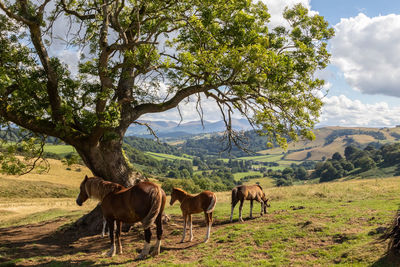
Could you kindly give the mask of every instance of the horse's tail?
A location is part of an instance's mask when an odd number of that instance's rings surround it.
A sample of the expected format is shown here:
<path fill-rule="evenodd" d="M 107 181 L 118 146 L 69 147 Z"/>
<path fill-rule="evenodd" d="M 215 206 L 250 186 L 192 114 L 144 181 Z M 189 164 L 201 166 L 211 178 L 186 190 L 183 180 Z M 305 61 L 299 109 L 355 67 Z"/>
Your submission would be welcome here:
<path fill-rule="evenodd" d="M 214 209 L 216 205 L 217 199 L 215 193 L 214 195 L 213 193 L 211 202 L 210 204 L 206 211 L 206 213 L 210 213 L 213 212 Z"/>
<path fill-rule="evenodd" d="M 236 187 L 232 189 L 231 205 L 236 204 L 238 200 L 237 197 L 238 199 L 237 195 L 238 191 L 238 187 Z"/>
<path fill-rule="evenodd" d="M 143 218 L 142 223 L 144 229 L 148 229 L 155 221 L 160 212 L 161 207 L 162 203 L 162 192 L 160 187 L 156 185 L 151 190 L 150 195 L 151 207 L 147 215 Z"/>

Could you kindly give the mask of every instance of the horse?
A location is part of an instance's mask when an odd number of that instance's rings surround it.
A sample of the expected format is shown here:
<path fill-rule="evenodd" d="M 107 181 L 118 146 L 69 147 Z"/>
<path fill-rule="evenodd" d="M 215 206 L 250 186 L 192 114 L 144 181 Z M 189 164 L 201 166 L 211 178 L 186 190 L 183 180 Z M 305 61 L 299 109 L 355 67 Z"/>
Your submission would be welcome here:
<path fill-rule="evenodd" d="M 87 191 L 91 198 L 98 200 L 102 202 L 104 197 L 110 193 L 113 192 L 117 192 L 121 190 L 127 188 L 117 183 L 109 182 L 111 181 L 106 181 L 99 177 L 94 177 L 92 178 L 87 180 L 86 184 L 85 185 Z M 105 228 L 106 230 L 106 225 L 107 221 L 103 216 L 103 223 L 101 237 L 104 237 L 106 233 Z"/>
<path fill-rule="evenodd" d="M 205 216 L 205 221 L 207 226 L 207 230 L 206 237 L 204 243 L 208 242 L 210 236 L 210 232 L 212 223 L 212 213 L 215 207 L 217 200 L 216 196 L 213 192 L 209 191 L 204 191 L 196 195 L 192 195 L 179 188 L 173 188 L 171 195 L 170 205 L 173 205 L 177 199 L 180 203 L 180 208 L 181 208 L 184 220 L 183 234 L 182 239 L 179 243 L 183 243 L 185 239 L 187 222 L 189 223 L 190 235 L 189 241 L 193 241 L 192 226 L 192 214 L 199 213 L 203 211 Z"/>
<path fill-rule="evenodd" d="M 261 203 L 261 211 L 260 215 L 263 216 L 263 211 L 265 215 L 267 212 L 267 207 L 270 207 L 268 200 L 260 185 L 239 185 L 232 189 L 231 210 L 230 222 L 232 222 L 234 208 L 240 200 L 239 213 L 239 221 L 243 222 L 242 215 L 242 209 L 244 200 L 250 200 L 250 218 L 253 218 L 252 214 L 253 204 L 254 200 Z"/>
<path fill-rule="evenodd" d="M 104 216 L 109 226 L 109 233 L 111 244 L 111 248 L 108 255 L 112 257 L 116 254 L 114 235 L 114 222 L 116 222 L 116 237 L 118 245 L 118 254 L 122 254 L 122 247 L 120 238 L 121 234 L 122 222 L 128 223 L 132 224 L 141 221 L 144 230 L 145 242 L 143 249 L 137 259 L 142 260 L 149 254 L 151 237 L 152 234 L 150 228 L 153 223 L 156 223 L 157 242 L 152 255 L 154 256 L 160 253 L 161 240 L 163 231 L 162 226 L 162 216 L 166 201 L 166 196 L 164 191 L 157 185 L 151 182 L 141 182 L 131 187 L 122 189 L 118 191 L 111 191 L 102 198 L 101 208 Z M 80 206 L 89 198 L 93 196 L 101 195 L 103 191 L 107 192 L 107 188 L 109 184 L 105 181 L 101 182 L 95 182 L 95 180 L 102 179 L 97 177 L 85 177 L 80 186 L 80 192 L 75 202 Z M 97 183 L 97 187 L 91 184 Z"/>

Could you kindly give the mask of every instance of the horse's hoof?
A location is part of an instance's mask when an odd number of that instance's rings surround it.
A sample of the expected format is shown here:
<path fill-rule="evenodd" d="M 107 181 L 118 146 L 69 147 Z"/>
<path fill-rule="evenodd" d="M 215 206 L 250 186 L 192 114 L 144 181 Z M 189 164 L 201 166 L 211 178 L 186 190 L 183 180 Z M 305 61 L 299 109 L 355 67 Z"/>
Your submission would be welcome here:
<path fill-rule="evenodd" d="M 155 250 L 151 253 L 151 257 L 152 255 L 153 257 L 159 255 L 160 253 L 160 251 L 159 250 Z"/>
<path fill-rule="evenodd" d="M 206 239 L 205 238 L 204 243 L 206 243 L 210 240 L 208 239 Z"/>
<path fill-rule="evenodd" d="M 108 257 L 112 257 L 116 255 L 116 253 L 114 252 L 108 252 L 107 255 Z"/>
<path fill-rule="evenodd" d="M 147 255 L 145 255 L 139 254 L 139 256 L 135 259 L 138 260 L 144 260 L 145 259 Z"/>
<path fill-rule="evenodd" d="M 178 243 L 184 243 L 184 240 L 182 240 Z"/>

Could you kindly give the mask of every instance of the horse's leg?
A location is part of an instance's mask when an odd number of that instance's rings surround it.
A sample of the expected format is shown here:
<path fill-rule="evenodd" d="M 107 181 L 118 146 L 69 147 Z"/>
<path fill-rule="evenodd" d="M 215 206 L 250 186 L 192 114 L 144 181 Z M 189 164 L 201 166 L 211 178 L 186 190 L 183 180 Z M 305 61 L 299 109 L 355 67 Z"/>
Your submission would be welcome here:
<path fill-rule="evenodd" d="M 160 252 L 161 241 L 163 232 L 162 219 L 162 213 L 161 211 L 156 219 L 155 224 L 156 222 L 157 241 L 154 249 L 151 255 L 154 256 L 158 255 Z"/>
<path fill-rule="evenodd" d="M 151 232 L 150 227 L 144 230 L 145 238 L 145 243 L 143 248 L 140 254 L 137 258 L 139 260 L 141 260 L 145 258 L 149 253 L 150 248 L 151 234 L 152 236 Z"/>
<path fill-rule="evenodd" d="M 205 237 L 204 243 L 207 243 L 209 241 L 210 233 L 212 222 L 212 212 L 210 213 L 206 213 L 205 211 L 205 217 L 207 228 L 206 239 Z"/>
<path fill-rule="evenodd" d="M 250 218 L 252 219 L 253 218 L 252 214 L 253 204 L 253 200 L 250 200 Z"/>
<path fill-rule="evenodd" d="M 261 210 L 260 215 L 263 216 L 264 212 L 263 214 L 264 210 L 264 203 L 262 199 L 261 202 Z"/>
<path fill-rule="evenodd" d="M 103 224 L 101 236 L 102 237 L 106 236 L 105 235 L 106 226 L 107 222 L 105 218 L 103 216 Z"/>
<path fill-rule="evenodd" d="M 116 253 L 120 254 L 123 254 L 122 249 L 121 238 L 120 240 L 121 235 L 122 221 L 116 221 L 116 237 L 118 245 L 117 251 L 119 251 Z"/>
<path fill-rule="evenodd" d="M 182 239 L 181 239 L 180 243 L 183 243 L 185 238 L 186 230 L 187 215 L 185 213 L 183 216 L 184 220 L 183 233 Z"/>
<path fill-rule="evenodd" d="M 190 214 L 189 213 L 188 218 L 190 233 L 190 237 L 189 242 L 193 240 L 192 225 L 192 215 Z"/>
<path fill-rule="evenodd" d="M 243 204 L 244 200 L 240 200 L 239 213 L 239 221 L 243 222 L 242 216 L 242 212 Z"/>
<path fill-rule="evenodd" d="M 231 211 L 230 222 L 232 222 L 233 218 L 234 207 L 235 207 L 238 201 L 239 200 L 234 199 L 236 200 L 232 200 L 231 207 Z"/>
<path fill-rule="evenodd" d="M 107 221 L 109 228 L 109 235 L 111 243 L 111 248 L 108 254 L 108 256 L 112 257 L 113 256 L 116 254 L 115 247 L 114 230 L 114 219 L 107 219 Z"/>

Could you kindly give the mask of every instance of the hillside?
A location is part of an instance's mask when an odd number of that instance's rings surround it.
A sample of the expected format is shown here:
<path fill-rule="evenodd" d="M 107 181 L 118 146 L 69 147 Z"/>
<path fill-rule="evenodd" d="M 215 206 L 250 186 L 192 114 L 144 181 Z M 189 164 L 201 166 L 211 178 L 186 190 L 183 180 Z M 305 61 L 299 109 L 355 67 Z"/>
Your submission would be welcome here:
<path fill-rule="evenodd" d="M 63 231 L 70 223 L 95 206 L 96 202 L 85 203 L 81 208 L 75 204 L 75 194 L 61 198 L 37 198 L 30 194 L 36 190 L 31 184 L 46 182 L 62 187 L 77 189 L 86 169 L 79 172 L 65 170 L 59 162 L 52 160 L 53 171 L 46 175 L 36 175 L 26 178 L 0 175 L 0 186 L 5 181 L 13 180 L 24 185 L 25 191 L 6 198 L 0 198 L 0 207 L 2 215 L 0 234 L 0 264 L 7 266 L 21 265 L 26 266 L 130 265 L 147 266 L 164 266 L 179 265 L 202 266 L 331 266 L 335 264 L 346 266 L 389 266 L 390 259 L 385 256 L 387 242 L 376 242 L 381 233 L 390 225 L 400 202 L 398 191 L 400 180 L 396 178 L 364 180 L 274 188 L 268 187 L 268 183 L 263 184 L 264 190 L 271 199 L 271 206 L 268 213 L 260 218 L 258 204 L 254 205 L 254 220 L 249 219 L 249 202 L 245 201 L 243 212 L 245 223 L 237 222 L 238 206 L 234 212 L 234 221 L 229 223 L 230 207 L 230 191 L 217 193 L 218 202 L 213 215 L 214 220 L 210 240 L 207 244 L 202 243 L 205 233 L 203 214 L 197 214 L 193 216 L 194 241 L 190 242 L 180 243 L 183 222 L 179 205 L 167 205 L 165 212 L 172 219 L 164 225 L 164 232 L 160 255 L 140 262 L 133 261 L 143 247 L 142 229 L 138 226 L 128 233 L 123 233 L 122 240 L 124 254 L 110 258 L 104 255 L 109 249 L 109 239 L 96 236 L 63 235 Z M 31 183 L 24 183 L 28 179 Z"/>
<path fill-rule="evenodd" d="M 379 145 L 396 142 L 400 140 L 400 127 L 390 128 L 376 128 L 354 127 L 325 127 L 314 130 L 315 140 L 300 140 L 297 142 L 289 142 L 287 152 L 280 148 L 266 148 L 267 141 L 266 137 L 259 136 L 252 134 L 247 134 L 248 148 L 260 155 L 275 155 L 286 154 L 284 159 L 297 161 L 312 160 L 320 160 L 331 157 L 336 152 L 343 153 L 345 147 L 350 144 L 360 147 L 364 147 L 372 143 Z M 201 146 L 200 142 L 196 143 L 199 151 L 203 150 L 208 152 L 207 147 L 212 147 L 211 153 L 215 153 L 216 148 L 220 148 L 221 146 L 219 137 L 214 137 L 210 138 L 200 141 L 206 145 Z M 241 157 L 246 156 L 246 153 L 235 148 L 231 152 L 232 155 L 236 155 Z M 197 139 L 188 139 L 193 141 Z M 223 153 L 225 156 L 227 153 Z"/>

